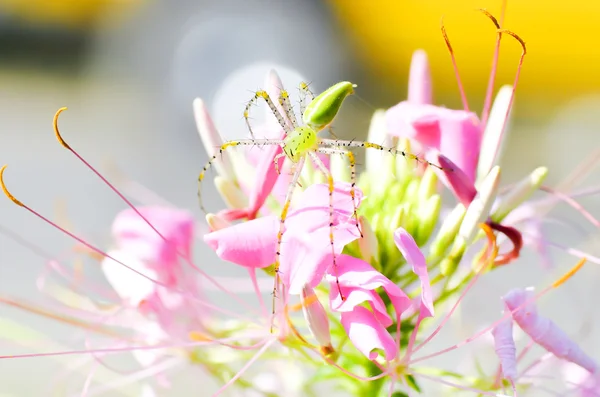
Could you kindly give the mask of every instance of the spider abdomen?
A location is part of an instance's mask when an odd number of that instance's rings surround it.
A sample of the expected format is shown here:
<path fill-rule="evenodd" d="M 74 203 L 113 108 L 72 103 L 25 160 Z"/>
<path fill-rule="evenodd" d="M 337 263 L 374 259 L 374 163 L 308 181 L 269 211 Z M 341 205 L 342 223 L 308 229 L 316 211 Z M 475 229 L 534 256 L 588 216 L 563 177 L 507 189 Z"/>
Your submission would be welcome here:
<path fill-rule="evenodd" d="M 304 123 L 317 131 L 320 131 L 331 123 L 337 114 L 345 98 L 354 93 L 355 84 L 346 81 L 338 83 L 323 92 L 308 104 L 302 116 Z"/>

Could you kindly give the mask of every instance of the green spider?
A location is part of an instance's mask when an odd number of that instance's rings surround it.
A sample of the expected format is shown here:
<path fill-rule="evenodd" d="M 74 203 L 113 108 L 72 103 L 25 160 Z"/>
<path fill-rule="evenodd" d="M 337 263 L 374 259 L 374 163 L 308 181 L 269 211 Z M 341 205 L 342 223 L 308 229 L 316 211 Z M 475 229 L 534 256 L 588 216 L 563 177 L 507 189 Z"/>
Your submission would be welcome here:
<path fill-rule="evenodd" d="M 362 239 L 362 233 L 359 226 L 355 199 L 356 179 L 356 165 L 355 156 L 348 148 L 354 147 L 371 148 L 423 162 L 435 167 L 441 168 L 411 153 L 369 142 L 352 140 L 326 139 L 318 137 L 319 132 L 329 127 L 333 121 L 346 97 L 354 93 L 355 84 L 345 81 L 336 84 L 315 97 L 306 83 L 300 83 L 300 110 L 304 126 L 298 123 L 287 91 L 281 89 L 278 100 L 284 115 L 280 112 L 267 92 L 263 90 L 257 91 L 245 107 L 244 117 L 252 138 L 248 139 L 228 141 L 222 144 L 219 151 L 209 160 L 200 173 L 198 179 L 198 195 L 201 209 L 206 213 L 201 200 L 200 187 L 206 173 L 211 167 L 217 157 L 229 148 L 238 146 L 271 145 L 281 146 L 283 152 L 275 157 L 274 162 L 278 172 L 278 160 L 284 156 L 293 164 L 293 173 L 281 212 L 274 269 L 275 275 L 273 294 L 274 300 L 280 281 L 279 271 L 280 263 L 280 253 L 286 219 L 294 192 L 306 160 L 310 159 L 314 164 L 326 177 L 329 193 L 330 243 L 332 251 L 334 273 L 337 268 L 333 237 L 334 208 L 333 203 L 334 180 L 330 171 L 316 154 L 320 153 L 330 155 L 342 155 L 348 158 L 351 171 L 350 195 L 354 205 L 353 216 Z M 285 132 L 285 139 L 256 139 L 249 121 L 249 108 L 261 99 L 265 101 Z M 336 277 L 337 286 L 343 300 L 339 282 Z M 311 101 L 306 104 L 307 96 Z M 273 314 L 276 307 L 273 303 Z"/>

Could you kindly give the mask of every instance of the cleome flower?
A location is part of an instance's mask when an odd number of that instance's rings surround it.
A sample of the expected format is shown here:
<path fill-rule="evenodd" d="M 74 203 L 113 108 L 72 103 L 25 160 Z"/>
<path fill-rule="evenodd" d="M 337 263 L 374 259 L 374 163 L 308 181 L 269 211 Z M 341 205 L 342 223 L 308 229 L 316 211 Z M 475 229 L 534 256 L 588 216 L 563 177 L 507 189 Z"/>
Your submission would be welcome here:
<path fill-rule="evenodd" d="M 540 243 L 527 235 L 531 225 L 546 218 L 547 210 L 531 197 L 542 188 L 549 169 L 543 166 L 531 172 L 515 185 L 503 187 L 499 155 L 526 48 L 522 39 L 484 11 L 496 28 L 497 45 L 483 112 L 480 117 L 470 111 L 459 79 L 465 110 L 452 110 L 433 105 L 428 61 L 424 51 L 415 51 L 409 82 L 408 98 L 391 108 L 374 112 L 366 141 L 318 138 L 329 129 L 345 99 L 355 91 L 352 82 L 340 82 L 315 97 L 306 83 L 300 83 L 300 118 L 275 71 L 268 72 L 265 90 L 258 90 L 243 110 L 250 138 L 223 142 L 201 98 L 192 104 L 200 135 L 210 160 L 199 175 L 199 183 L 209 179 L 208 168 L 215 167 L 214 183 L 226 206 L 205 215 L 210 231 L 199 236 L 192 212 L 170 206 L 135 206 L 127 189 L 117 189 L 65 141 L 58 130 L 58 112 L 53 123 L 57 139 L 129 206 L 113 220 L 111 249 L 105 250 L 59 226 L 12 195 L 4 181 L 5 166 L 0 171 L 0 184 L 7 198 L 84 246 L 87 253 L 97 259 L 110 288 L 99 288 L 93 283 L 75 283 L 76 275 L 54 265 L 53 270 L 68 281 L 59 288 L 45 288 L 50 304 L 42 309 L 1 295 L 0 302 L 75 326 L 102 338 L 86 339 L 85 349 L 4 356 L 0 359 L 81 354 L 92 357 L 94 365 L 88 372 L 80 395 L 97 394 L 118 388 L 121 382 L 141 382 L 140 392 L 150 396 L 168 393 L 173 368 L 199 370 L 214 382 L 202 384 L 210 394 L 286 396 L 318 395 L 330 385 L 350 395 L 389 396 L 442 395 L 431 383 L 466 392 L 492 396 L 533 396 L 545 386 L 534 382 L 532 372 L 544 359 L 540 358 L 519 373 L 523 355 L 537 344 L 550 354 L 585 369 L 588 374 L 570 382 L 578 384 L 582 395 L 593 393 L 597 385 L 596 361 L 547 318 L 537 314 L 535 301 L 561 285 L 581 269 L 585 260 L 538 294 L 516 288 L 503 296 L 504 312 L 495 322 L 458 343 L 437 351 L 423 351 L 455 316 L 462 300 L 481 277 L 493 277 L 496 268 L 522 260 L 521 252 Z M 429 360 L 458 349 L 486 335 L 494 342 L 498 368 L 492 377 L 483 369 L 443 368 Z M 513 37 L 524 48 L 513 87 L 501 88 L 492 107 L 496 64 L 502 35 Z M 109 368 L 104 356 L 131 351 L 140 367 L 130 376 L 98 386 L 94 379 L 97 366 Z M 242 268 L 248 277 L 215 277 L 192 258 L 194 239 L 199 237 L 223 262 L 222 269 Z M 264 125 L 253 127 L 248 113 L 258 101 L 265 101 L 270 117 Z M 514 323 L 531 339 L 524 349 L 513 339 Z M 354 151 L 365 149 L 365 169 L 357 167 Z M 441 28 L 458 74 L 447 32 Z M 553 197 L 569 203 L 569 197 L 556 191 Z M 273 292 L 270 312 L 263 295 Z M 476 357 L 467 356 L 468 362 L 480 363 Z"/>

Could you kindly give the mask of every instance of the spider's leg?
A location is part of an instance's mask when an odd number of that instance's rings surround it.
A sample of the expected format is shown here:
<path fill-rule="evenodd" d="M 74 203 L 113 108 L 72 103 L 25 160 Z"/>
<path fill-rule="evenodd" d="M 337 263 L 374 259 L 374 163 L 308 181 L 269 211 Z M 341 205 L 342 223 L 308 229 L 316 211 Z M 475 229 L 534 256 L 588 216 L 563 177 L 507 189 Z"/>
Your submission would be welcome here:
<path fill-rule="evenodd" d="M 246 139 L 244 140 L 228 141 L 222 144 L 218 152 L 213 155 L 203 168 L 198 177 L 198 198 L 200 207 L 202 211 L 206 214 L 207 212 L 203 204 L 201 194 L 201 184 L 204 178 L 206 173 L 212 166 L 218 155 L 220 155 L 229 148 L 234 147 L 240 146 L 269 145 L 283 145 L 284 141 L 280 140 L 268 139 Z"/>
<path fill-rule="evenodd" d="M 302 82 L 299 87 L 299 95 L 300 111 L 301 115 L 303 115 L 305 111 L 307 105 L 314 99 L 314 95 L 310 89 L 308 84 L 304 82 Z M 307 98 L 309 99 L 307 103 Z"/>
<path fill-rule="evenodd" d="M 329 223 L 330 231 L 329 235 L 332 254 L 333 267 L 336 279 L 337 288 L 339 293 L 342 300 L 346 300 L 341 290 L 338 276 L 337 265 L 334 242 L 334 208 L 333 204 L 334 182 L 333 177 L 331 173 L 319 158 L 316 153 L 312 151 L 308 153 L 315 164 L 327 178 L 328 183 L 329 195 Z"/>
<path fill-rule="evenodd" d="M 299 126 L 294 113 L 289 96 L 288 92 L 284 90 L 280 90 L 280 95 L 278 99 L 281 106 L 285 114 L 292 124 L 293 128 L 297 128 Z"/>
<path fill-rule="evenodd" d="M 387 147 L 374 143 L 362 141 L 345 140 L 335 139 L 321 139 L 320 144 L 331 147 L 361 147 L 374 149 L 389 153 L 395 156 L 397 155 L 401 155 L 405 158 L 428 164 L 428 165 L 439 169 L 444 170 L 442 166 L 431 162 L 422 157 L 403 150 L 399 150 L 393 147 Z"/>
<path fill-rule="evenodd" d="M 279 229 L 277 235 L 276 255 L 274 267 L 275 276 L 274 281 L 272 307 L 272 313 L 273 317 L 271 325 L 271 333 L 273 328 L 273 323 L 275 315 L 275 304 L 277 289 L 280 283 L 280 277 L 279 270 L 281 262 L 281 248 L 286 218 L 290 207 L 292 198 L 302 170 L 306 157 L 307 156 L 302 156 L 299 161 L 295 165 L 295 172 L 289 185 L 281 212 Z"/>
<path fill-rule="evenodd" d="M 253 139 L 255 138 L 253 130 L 249 121 L 250 115 L 250 110 L 251 106 L 257 103 L 260 98 L 264 99 L 267 104 L 279 123 L 282 128 L 286 133 L 289 131 L 289 127 L 283 115 L 279 111 L 271 99 L 268 93 L 263 90 L 258 90 L 254 95 L 254 96 L 247 104 L 244 111 L 244 118 L 247 126 Z"/>
<path fill-rule="evenodd" d="M 320 148 L 315 151 L 326 154 L 336 154 L 340 155 L 347 156 L 349 160 L 351 172 L 351 182 L 350 195 L 352 200 L 353 206 L 353 217 L 355 220 L 357 228 L 359 232 L 361 239 L 363 236 L 358 219 L 357 210 L 355 197 L 356 185 L 356 163 L 354 155 L 351 151 L 345 149 L 340 147 L 331 147 L 327 148 Z"/>
<path fill-rule="evenodd" d="M 278 163 L 280 158 L 285 157 L 286 157 L 286 154 L 284 153 L 280 153 L 276 155 L 273 160 L 276 172 L 279 176 L 281 174 Z"/>

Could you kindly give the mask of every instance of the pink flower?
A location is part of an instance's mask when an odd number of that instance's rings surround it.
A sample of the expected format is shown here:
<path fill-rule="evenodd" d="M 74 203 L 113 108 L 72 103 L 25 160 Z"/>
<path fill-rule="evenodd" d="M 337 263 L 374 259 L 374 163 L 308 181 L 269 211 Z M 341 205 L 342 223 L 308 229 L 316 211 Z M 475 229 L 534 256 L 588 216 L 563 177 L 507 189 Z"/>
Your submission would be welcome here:
<path fill-rule="evenodd" d="M 194 219 L 188 212 L 164 207 L 143 207 L 138 210 L 160 233 L 162 237 L 138 214 L 130 209 L 122 211 L 116 218 L 113 224 L 113 232 L 116 248 L 108 253 L 112 256 L 150 278 L 146 279 L 106 257 L 102 263 L 103 272 L 111 285 L 127 305 L 137 309 L 143 314 L 151 317 L 159 323 L 163 331 L 174 337 L 178 336 L 185 338 L 190 330 L 201 325 L 197 306 L 179 291 L 187 291 L 198 296 L 198 288 L 194 278 L 189 276 L 181 262 L 178 252 L 186 258 L 190 255 L 193 235 Z M 154 283 L 151 279 L 156 280 L 167 286 L 177 289 L 177 292 Z"/>
<path fill-rule="evenodd" d="M 410 71 L 408 99 L 389 109 L 386 113 L 386 121 L 389 133 L 394 136 L 407 137 L 419 143 L 426 148 L 436 149 L 443 153 L 459 167 L 467 176 L 471 182 L 475 182 L 480 149 L 483 132 L 481 128 L 481 124 L 476 114 L 462 110 L 454 110 L 432 105 L 431 78 L 426 53 L 420 49 L 414 53 Z"/>
<path fill-rule="evenodd" d="M 491 99 L 494 86 L 495 74 L 498 52 L 494 58 L 494 64 L 486 94 L 486 98 L 480 121 L 477 115 L 469 110 L 462 84 L 458 76 L 458 71 L 454 65 L 465 110 L 454 110 L 432 105 L 431 78 L 426 53 L 419 49 L 414 53 L 410 73 L 408 99 L 387 110 L 386 117 L 388 133 L 394 136 L 410 138 L 415 143 L 425 149 L 432 149 L 442 153 L 462 170 L 467 179 L 472 183 L 486 175 L 497 161 L 503 141 L 504 131 L 520 73 L 521 63 L 519 66 L 513 87 L 505 86 L 500 89 L 492 107 Z M 527 52 L 523 46 L 523 56 Z"/>
<path fill-rule="evenodd" d="M 406 100 L 389 109 L 386 113 L 386 119 L 389 133 L 394 136 L 406 137 L 421 143 L 424 147 L 436 149 L 444 154 L 450 159 L 474 182 L 476 177 L 476 173 L 482 134 L 480 122 L 475 114 L 461 110 L 453 110 L 428 104 L 414 104 Z"/>
<path fill-rule="evenodd" d="M 396 313 L 397 321 L 404 311 L 410 307 L 411 303 L 410 298 L 395 284 L 376 270 L 369 264 L 363 260 L 346 255 L 340 255 L 338 259 L 338 278 L 345 300 L 342 299 L 338 290 L 335 276 L 330 274 L 327 278 L 330 284 L 330 304 L 333 311 L 341 312 L 341 321 L 351 341 L 363 354 L 371 359 L 375 359 L 378 355 L 376 349 L 382 350 L 387 361 L 393 360 L 398 353 L 396 343 L 386 329 L 394 323 L 387 311 L 386 305 L 375 289 L 382 287 L 388 296 Z M 370 310 L 363 306 L 365 302 L 369 303 Z"/>
<path fill-rule="evenodd" d="M 306 283 L 313 287 L 319 283 L 332 261 L 324 258 L 331 253 L 329 238 L 329 198 L 327 185 L 323 184 L 312 185 L 299 195 L 297 202 L 287 216 L 281 248 L 281 276 L 284 284 L 288 286 L 290 294 L 299 294 Z M 223 259 L 248 268 L 265 268 L 275 263 L 280 216 L 271 215 L 238 224 L 206 234 L 203 240 Z M 355 222 L 351 220 L 353 210 L 352 201 L 349 193 L 350 183 L 335 183 L 334 197 L 334 234 L 335 252 L 339 254 L 345 245 L 359 237 Z M 358 189 L 356 193 L 357 206 L 361 204 L 362 194 Z"/>

